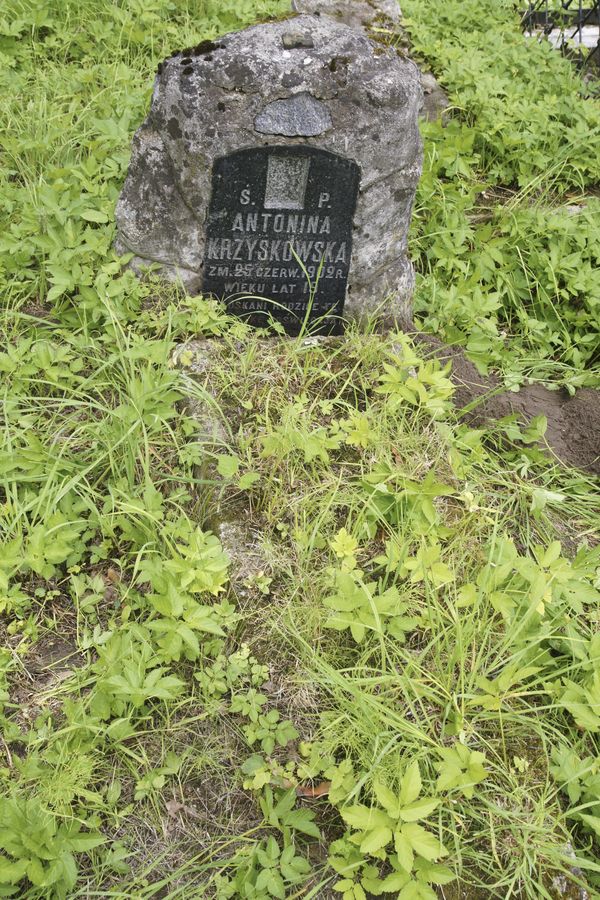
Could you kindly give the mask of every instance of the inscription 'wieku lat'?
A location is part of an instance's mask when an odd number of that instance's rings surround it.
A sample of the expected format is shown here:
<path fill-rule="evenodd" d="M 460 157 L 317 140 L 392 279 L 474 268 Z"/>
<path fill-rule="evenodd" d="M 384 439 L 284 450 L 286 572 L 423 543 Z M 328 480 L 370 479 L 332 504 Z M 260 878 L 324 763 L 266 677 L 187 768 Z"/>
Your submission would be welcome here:
<path fill-rule="evenodd" d="M 266 325 L 270 315 L 290 333 L 298 332 L 306 321 L 315 322 L 321 331 L 334 332 L 340 330 L 352 249 L 352 227 L 361 171 L 356 163 L 328 151 L 300 146 L 244 149 L 216 160 L 213 168 L 212 193 L 206 232 L 203 292 L 227 301 L 229 311 L 256 325 Z"/>

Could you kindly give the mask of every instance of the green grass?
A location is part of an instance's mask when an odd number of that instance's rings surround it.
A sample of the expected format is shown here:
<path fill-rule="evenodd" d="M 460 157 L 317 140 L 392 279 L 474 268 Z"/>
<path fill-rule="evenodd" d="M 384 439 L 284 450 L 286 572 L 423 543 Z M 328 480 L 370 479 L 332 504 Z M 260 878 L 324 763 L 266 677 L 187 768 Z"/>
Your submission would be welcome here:
<path fill-rule="evenodd" d="M 452 3 L 407 1 L 403 6 L 406 27 L 415 51 L 434 71 L 448 91 L 453 116 L 445 128 L 438 122 L 425 125 L 425 169 L 419 190 L 412 248 L 421 272 L 415 306 L 424 327 L 464 347 L 483 372 L 491 366 L 502 371 L 509 386 L 518 386 L 528 379 L 563 385 L 572 392 L 580 385 L 599 385 L 600 291 L 596 274 L 600 260 L 600 202 L 600 105 L 593 95 L 594 81 L 586 84 L 571 65 L 547 43 L 522 37 L 517 12 L 510 0 Z"/>
<path fill-rule="evenodd" d="M 593 480 L 556 464 L 531 437 L 544 427 L 505 422 L 475 432 L 456 420 L 448 371 L 418 353 L 405 336 L 350 328 L 344 337 L 321 341 L 265 337 L 226 317 L 216 304 L 136 281 L 111 254 L 114 204 L 125 174 L 131 133 L 146 112 L 155 64 L 174 49 L 284 9 L 284 4 L 153 3 L 10 3 L 0 20 L 2 150 L 0 268 L 2 315 L 0 454 L 0 896 L 35 898 L 283 897 L 532 898 L 578 895 L 578 883 L 598 897 L 600 679 L 598 497 Z M 426 171 L 420 190 L 413 245 L 421 267 L 418 304 L 428 303 L 427 325 L 467 345 L 481 366 L 500 364 L 512 382 L 534 375 L 575 387 L 592 380 L 597 302 L 588 269 L 597 262 L 597 227 L 592 206 L 572 217 L 560 205 L 576 190 L 591 190 L 596 175 L 590 146 L 563 140 L 564 127 L 582 128 L 593 143 L 596 106 L 578 96 L 582 86 L 562 59 L 523 42 L 508 6 L 481 7 L 507 49 L 463 27 L 473 5 L 405 2 L 412 39 L 442 73 L 459 109 L 449 127 L 426 126 Z M 528 168 L 510 135 L 523 126 L 509 97 L 542 61 L 555 88 L 536 84 L 535 109 L 550 91 L 563 97 L 560 130 L 543 118 L 531 124 Z M 487 103 L 476 103 L 477 65 L 500 81 L 493 107 L 495 134 Z M 193 376 L 194 347 L 175 348 L 199 336 L 211 361 L 209 374 Z M 482 185 L 511 190 L 510 203 L 484 203 Z"/>

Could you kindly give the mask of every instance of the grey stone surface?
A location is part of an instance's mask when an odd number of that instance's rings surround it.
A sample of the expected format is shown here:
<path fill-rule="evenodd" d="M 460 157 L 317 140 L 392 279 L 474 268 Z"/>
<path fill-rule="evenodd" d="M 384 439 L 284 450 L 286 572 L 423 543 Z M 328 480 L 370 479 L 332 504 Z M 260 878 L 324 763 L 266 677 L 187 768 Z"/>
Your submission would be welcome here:
<path fill-rule="evenodd" d="M 432 73 L 423 72 L 421 77 L 424 94 L 424 100 L 422 112 L 422 116 L 429 121 L 435 121 L 441 116 L 444 122 L 444 111 L 449 107 L 449 103 L 447 95 Z"/>
<path fill-rule="evenodd" d="M 332 128 L 332 119 L 328 107 L 308 93 L 302 92 L 289 98 L 272 101 L 260 112 L 255 121 L 255 130 L 261 134 L 276 135 L 310 137 L 322 134 Z"/>
<path fill-rule="evenodd" d="M 282 42 L 284 49 L 314 48 L 314 43 L 311 37 L 299 31 L 291 30 L 283 33 L 282 38 Z"/>
<path fill-rule="evenodd" d="M 224 519 L 217 513 L 212 516 L 210 522 L 211 529 L 220 540 L 223 548 L 231 562 L 229 587 L 238 601 L 245 601 L 258 591 L 252 589 L 252 582 L 256 577 L 270 571 L 261 546 L 261 535 L 252 528 L 248 515 L 245 510 L 240 510 L 231 520 L 231 513 L 225 513 Z"/>
<path fill-rule="evenodd" d="M 182 402 L 184 410 L 197 424 L 197 431 L 194 439 L 212 449 L 217 449 L 227 445 L 229 437 L 223 412 L 211 387 L 211 371 L 221 360 L 221 345 L 215 341 L 207 339 L 187 342 L 178 346 L 173 353 L 172 362 L 173 367 L 179 369 L 185 382 L 183 386 L 186 396 Z"/>
<path fill-rule="evenodd" d="M 188 291 L 200 294 L 202 285 L 206 221 L 211 192 L 212 171 L 215 160 L 241 148 L 310 145 L 353 159 L 361 169 L 360 191 L 354 220 L 353 245 L 344 316 L 360 318 L 377 310 L 381 316 L 411 326 L 410 300 L 415 279 L 406 254 L 407 235 L 416 185 L 421 172 L 422 144 L 417 123 L 423 96 L 419 71 L 412 61 L 401 58 L 394 49 L 371 41 L 361 29 L 353 29 L 325 16 L 300 16 L 288 21 L 256 26 L 174 55 L 161 65 L 154 87 L 150 112 L 134 138 L 130 168 L 116 211 L 118 229 L 117 250 L 134 253 L 133 268 L 157 262 L 164 277 L 181 280 Z M 311 138 L 257 133 L 255 121 L 278 102 L 308 94 L 328 110 L 333 127 Z M 311 47 L 284 48 L 283 36 L 298 32 Z"/>
<path fill-rule="evenodd" d="M 401 11 L 397 0 L 292 0 L 292 8 L 296 13 L 323 16 L 328 16 L 338 21 L 353 27 L 368 27 L 374 25 L 396 24 L 400 21 Z"/>

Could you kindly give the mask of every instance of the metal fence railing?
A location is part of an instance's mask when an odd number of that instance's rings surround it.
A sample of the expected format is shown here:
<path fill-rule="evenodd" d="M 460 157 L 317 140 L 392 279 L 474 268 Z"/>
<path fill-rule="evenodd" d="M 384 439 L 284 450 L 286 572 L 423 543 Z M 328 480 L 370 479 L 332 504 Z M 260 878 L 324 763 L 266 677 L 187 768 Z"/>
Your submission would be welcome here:
<path fill-rule="evenodd" d="M 540 33 L 545 35 L 560 49 L 582 66 L 593 65 L 600 68 L 600 0 L 561 0 L 529 0 L 528 7 L 522 18 L 523 29 L 530 34 Z"/>

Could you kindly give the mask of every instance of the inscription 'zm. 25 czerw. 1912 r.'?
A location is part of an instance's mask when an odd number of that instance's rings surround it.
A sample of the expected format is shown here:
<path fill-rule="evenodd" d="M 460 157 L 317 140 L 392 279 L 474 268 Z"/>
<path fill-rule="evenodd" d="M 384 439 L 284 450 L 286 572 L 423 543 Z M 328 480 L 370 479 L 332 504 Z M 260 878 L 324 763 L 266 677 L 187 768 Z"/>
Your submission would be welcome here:
<path fill-rule="evenodd" d="M 206 232 L 203 291 L 227 301 L 229 311 L 257 325 L 266 324 L 269 316 L 282 323 L 290 334 L 299 331 L 305 320 L 322 320 L 320 331 L 336 332 L 340 327 L 352 249 L 352 228 L 361 171 L 355 162 L 328 151 L 300 145 L 253 148 L 238 151 L 216 160 L 213 168 L 212 193 Z"/>

